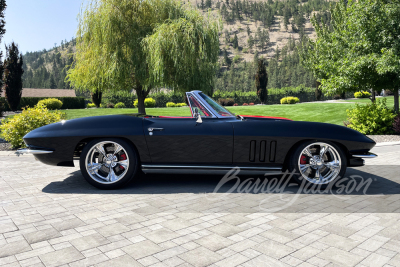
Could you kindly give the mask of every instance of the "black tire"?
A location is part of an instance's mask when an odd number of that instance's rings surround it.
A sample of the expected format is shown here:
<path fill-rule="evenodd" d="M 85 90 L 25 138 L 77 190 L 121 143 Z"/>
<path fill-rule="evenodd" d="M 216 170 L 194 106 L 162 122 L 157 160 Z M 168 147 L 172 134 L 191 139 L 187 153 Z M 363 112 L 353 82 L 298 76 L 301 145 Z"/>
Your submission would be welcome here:
<path fill-rule="evenodd" d="M 80 166 L 81 172 L 87 182 L 92 185 L 100 189 L 105 190 L 110 190 L 120 188 L 128 184 L 135 179 L 138 173 L 139 165 L 138 155 L 135 149 L 127 142 L 121 139 L 117 138 L 102 138 L 93 140 L 86 145 L 83 150 L 80 157 Z M 122 166 L 125 171 L 118 169 L 123 174 L 118 180 L 109 182 L 100 180 L 95 174 L 89 174 L 89 171 L 87 169 L 86 162 L 89 151 L 91 154 L 96 145 L 104 143 L 110 142 L 109 144 L 115 143 L 120 145 L 124 150 L 119 153 L 126 152 L 127 156 L 128 157 L 124 158 L 129 160 L 127 170 Z M 110 150 L 110 155 L 113 151 L 110 145 L 104 147 Z M 97 153 L 99 158 L 106 159 L 99 153 Z M 113 170 L 114 172 L 116 168 L 122 168 L 118 164 Z"/>
<path fill-rule="evenodd" d="M 291 174 L 294 169 L 295 173 L 292 177 L 294 182 L 298 183 L 300 186 L 303 182 L 303 181 L 307 183 L 307 185 L 317 185 L 320 189 L 324 189 L 330 186 L 334 186 L 337 181 L 344 177 L 347 167 L 347 160 L 346 155 L 340 147 L 334 143 L 329 141 L 305 141 L 297 146 L 290 157 L 288 169 Z M 323 184 L 318 184 L 318 180 L 316 183 L 311 182 L 307 179 L 304 178 L 300 171 L 299 165 L 300 159 L 301 161 L 300 155 L 305 148 L 312 144 L 316 144 L 317 143 L 324 143 L 334 148 L 340 158 L 341 167 L 339 173 L 332 180 L 327 183 Z"/>

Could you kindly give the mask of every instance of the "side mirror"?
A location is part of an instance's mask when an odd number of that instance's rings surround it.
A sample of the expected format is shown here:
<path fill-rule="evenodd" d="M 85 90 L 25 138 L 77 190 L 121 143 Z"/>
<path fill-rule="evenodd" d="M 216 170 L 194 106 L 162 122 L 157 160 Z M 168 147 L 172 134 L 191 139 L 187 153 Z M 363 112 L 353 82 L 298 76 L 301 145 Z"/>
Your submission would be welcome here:
<path fill-rule="evenodd" d="M 200 113 L 198 108 L 196 106 L 194 109 L 193 107 L 194 118 L 197 118 L 196 123 L 202 123 L 202 121 Z"/>

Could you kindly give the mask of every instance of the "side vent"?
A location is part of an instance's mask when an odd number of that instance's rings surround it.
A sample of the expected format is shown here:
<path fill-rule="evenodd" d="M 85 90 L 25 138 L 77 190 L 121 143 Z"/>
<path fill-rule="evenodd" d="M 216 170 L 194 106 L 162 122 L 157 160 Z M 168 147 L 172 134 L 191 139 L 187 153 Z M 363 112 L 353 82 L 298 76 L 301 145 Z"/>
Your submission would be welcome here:
<path fill-rule="evenodd" d="M 266 141 L 264 140 L 260 142 L 260 146 L 259 161 L 261 162 L 265 162 L 266 146 Z"/>
<path fill-rule="evenodd" d="M 275 162 L 276 148 L 276 141 L 271 141 L 270 146 L 270 150 L 269 161 L 271 162 Z"/>
<path fill-rule="evenodd" d="M 250 142 L 250 149 L 249 160 L 250 162 L 254 162 L 255 161 L 256 145 L 256 141 L 254 140 Z"/>

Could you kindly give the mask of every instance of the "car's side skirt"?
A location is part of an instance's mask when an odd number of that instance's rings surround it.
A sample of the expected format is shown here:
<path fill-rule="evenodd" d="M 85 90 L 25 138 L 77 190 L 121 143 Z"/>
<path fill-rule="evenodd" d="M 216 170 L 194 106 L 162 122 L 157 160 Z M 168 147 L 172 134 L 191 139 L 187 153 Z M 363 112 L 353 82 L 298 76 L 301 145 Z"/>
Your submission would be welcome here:
<path fill-rule="evenodd" d="M 250 175 L 278 175 L 282 174 L 282 167 L 264 167 L 234 166 L 218 166 L 190 165 L 172 165 L 146 164 L 142 166 L 142 171 L 147 174 L 147 173 L 160 174 L 206 174 L 213 175 L 226 174 L 234 168 L 238 167 L 241 171 L 237 174 Z"/>

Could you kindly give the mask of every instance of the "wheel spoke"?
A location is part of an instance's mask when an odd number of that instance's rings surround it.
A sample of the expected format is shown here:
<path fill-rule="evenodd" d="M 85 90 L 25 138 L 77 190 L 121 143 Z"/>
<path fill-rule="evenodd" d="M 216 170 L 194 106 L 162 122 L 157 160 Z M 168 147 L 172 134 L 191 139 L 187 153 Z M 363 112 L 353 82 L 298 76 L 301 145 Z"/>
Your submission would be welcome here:
<path fill-rule="evenodd" d="M 328 168 L 332 171 L 335 171 L 340 167 L 338 162 L 336 161 L 330 161 L 332 162 L 328 162 L 324 163 L 324 166 Z"/>
<path fill-rule="evenodd" d="M 120 160 L 122 161 L 118 161 L 117 163 L 124 167 L 126 169 L 128 167 L 129 161 L 127 160 Z"/>
<path fill-rule="evenodd" d="M 107 179 L 109 182 L 113 182 L 113 181 L 117 180 L 117 178 L 113 169 L 113 167 L 110 167 L 109 169 L 109 173 L 107 177 Z"/>
<path fill-rule="evenodd" d="M 309 157 L 312 157 L 312 154 L 308 147 L 304 150 L 305 154 Z"/>
<path fill-rule="evenodd" d="M 93 163 L 88 165 L 88 170 L 92 172 L 93 173 L 98 172 L 98 171 L 102 166 L 104 164 L 98 163 Z"/>
<path fill-rule="evenodd" d="M 329 151 L 329 147 L 325 146 L 322 146 L 321 150 L 320 148 L 320 156 L 322 159 L 324 155 Z"/>
<path fill-rule="evenodd" d="M 95 146 L 95 149 L 106 158 L 106 152 L 105 152 L 103 144 L 99 144 Z"/>
<path fill-rule="evenodd" d="M 300 164 L 300 171 L 304 173 L 305 172 L 310 168 L 310 164 Z"/>
<path fill-rule="evenodd" d="M 123 147 L 117 144 L 114 144 L 114 145 L 115 150 L 113 154 L 115 155 L 123 149 Z M 115 148 L 116 145 L 118 147 Z"/>

